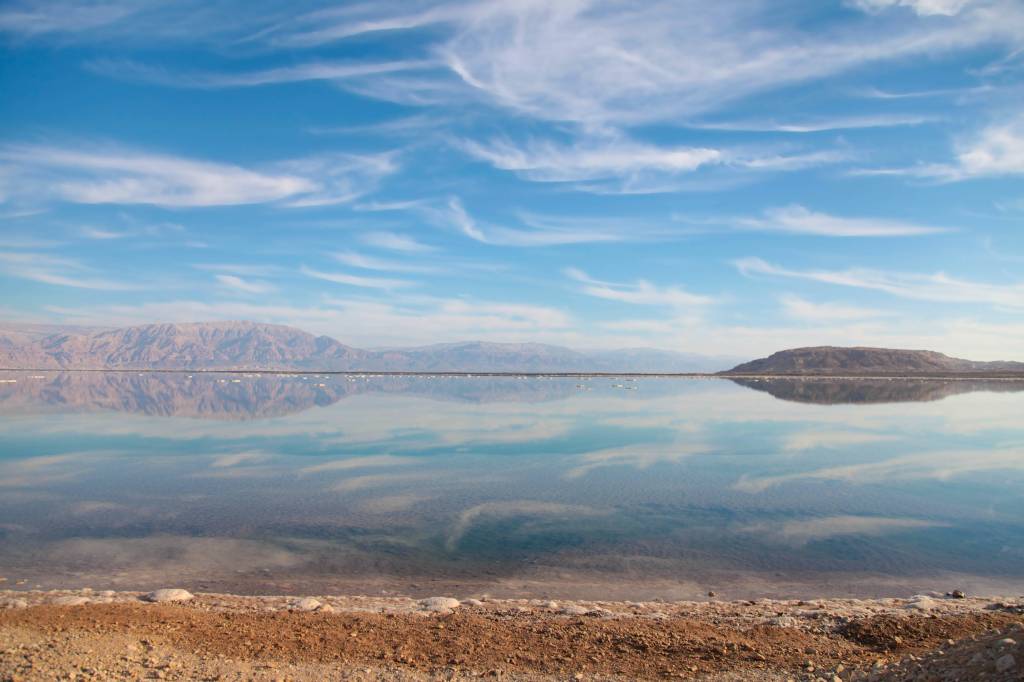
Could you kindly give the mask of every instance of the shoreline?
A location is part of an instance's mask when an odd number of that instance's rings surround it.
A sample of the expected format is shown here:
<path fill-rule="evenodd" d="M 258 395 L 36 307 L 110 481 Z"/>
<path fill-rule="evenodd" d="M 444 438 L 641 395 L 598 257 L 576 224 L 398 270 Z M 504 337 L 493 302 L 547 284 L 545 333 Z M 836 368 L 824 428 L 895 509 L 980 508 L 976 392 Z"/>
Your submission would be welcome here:
<path fill-rule="evenodd" d="M 995 666 L 1008 638 L 1016 643 L 1013 674 L 1024 672 L 1024 596 L 986 597 L 934 593 L 906 599 L 850 599 L 703 601 L 551 601 L 536 599 L 474 599 L 347 596 L 246 596 L 202 592 L 179 602 L 151 603 L 140 593 L 84 590 L 0 591 L 0 679 L 138 679 L 397 680 L 493 678 L 527 680 L 699 679 L 704 680 L 903 680 L 908 666 L 946 665 L 955 656 L 991 668 L 994 676 L 962 678 L 1002 680 Z"/>

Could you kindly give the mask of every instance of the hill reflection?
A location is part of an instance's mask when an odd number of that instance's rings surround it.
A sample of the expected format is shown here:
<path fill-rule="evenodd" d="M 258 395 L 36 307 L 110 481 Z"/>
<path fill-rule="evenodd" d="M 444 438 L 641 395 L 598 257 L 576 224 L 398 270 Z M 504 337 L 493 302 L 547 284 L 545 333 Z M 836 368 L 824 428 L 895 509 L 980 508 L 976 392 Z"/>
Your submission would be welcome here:
<path fill-rule="evenodd" d="M 980 391 L 997 392 L 1024 391 L 1024 380 L 988 379 L 882 379 L 826 378 L 817 377 L 813 378 L 762 378 L 758 379 L 738 378 L 730 379 L 736 384 L 767 393 L 778 399 L 795 402 L 818 404 L 865 404 L 936 401 L 958 394 Z"/>

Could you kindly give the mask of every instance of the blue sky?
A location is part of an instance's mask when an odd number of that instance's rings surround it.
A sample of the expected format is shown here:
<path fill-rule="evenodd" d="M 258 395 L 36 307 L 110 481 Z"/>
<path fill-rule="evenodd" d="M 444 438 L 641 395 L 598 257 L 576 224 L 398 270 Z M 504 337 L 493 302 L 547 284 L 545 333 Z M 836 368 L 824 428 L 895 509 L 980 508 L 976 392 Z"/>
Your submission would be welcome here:
<path fill-rule="evenodd" d="M 1024 4 L 1018 0 L 652 1 L 252 2 L 9 0 L 0 4 L 0 291 L 0 316 L 9 321 L 105 325 L 231 319 L 286 323 L 366 348 L 462 340 L 539 341 L 588 348 L 647 346 L 713 354 L 757 356 L 785 347 L 824 344 L 930 348 L 973 358 L 1024 359 Z"/>

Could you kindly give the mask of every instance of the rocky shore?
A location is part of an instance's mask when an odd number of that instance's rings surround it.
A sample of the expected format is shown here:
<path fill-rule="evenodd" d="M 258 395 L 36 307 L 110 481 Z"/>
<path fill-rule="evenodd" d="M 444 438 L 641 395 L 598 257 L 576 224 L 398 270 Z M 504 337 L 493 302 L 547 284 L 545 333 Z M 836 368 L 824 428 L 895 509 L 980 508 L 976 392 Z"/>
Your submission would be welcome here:
<path fill-rule="evenodd" d="M 854 599 L 661 602 L 515 600 L 440 596 L 426 599 L 309 595 L 254 597 L 166 589 L 149 593 L 82 590 L 68 591 L 0 591 L 0 680 L 99 680 L 122 679 L 235 680 L 459 680 L 486 677 L 513 680 L 630 680 L 634 679 L 890 681 L 901 680 L 1024 680 L 1024 597 L 974 597 L 959 593 L 919 595 L 909 599 Z"/>

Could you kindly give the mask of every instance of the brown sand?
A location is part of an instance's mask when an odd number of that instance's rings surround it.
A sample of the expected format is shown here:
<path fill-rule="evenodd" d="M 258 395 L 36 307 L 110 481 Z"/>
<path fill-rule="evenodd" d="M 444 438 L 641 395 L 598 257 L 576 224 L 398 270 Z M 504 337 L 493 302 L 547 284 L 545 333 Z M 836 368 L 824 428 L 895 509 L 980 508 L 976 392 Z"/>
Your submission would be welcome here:
<path fill-rule="evenodd" d="M 0 592 L 0 642 L 0 680 L 107 679 L 292 680 L 350 679 L 366 680 L 466 679 L 484 676 L 526 680 L 616 680 L 639 679 L 776 680 L 943 679 L 940 675 L 913 677 L 944 665 L 938 650 L 960 651 L 956 663 L 974 676 L 959 679 L 1019 680 L 1024 670 L 1024 600 L 929 598 L 918 599 L 725 602 L 644 602 L 556 603 L 524 600 L 468 600 L 456 608 L 431 611 L 426 604 L 407 599 L 320 597 L 318 611 L 298 611 L 297 598 L 199 595 L 189 601 L 166 604 L 144 603 L 138 593 L 42 592 Z M 996 671 L 997 660 L 1015 652 L 1014 668 Z M 1004 642 L 1009 637 L 1023 644 L 1015 649 Z M 76 598 L 82 605 L 58 605 Z"/>

